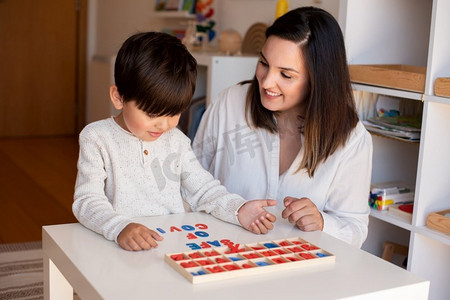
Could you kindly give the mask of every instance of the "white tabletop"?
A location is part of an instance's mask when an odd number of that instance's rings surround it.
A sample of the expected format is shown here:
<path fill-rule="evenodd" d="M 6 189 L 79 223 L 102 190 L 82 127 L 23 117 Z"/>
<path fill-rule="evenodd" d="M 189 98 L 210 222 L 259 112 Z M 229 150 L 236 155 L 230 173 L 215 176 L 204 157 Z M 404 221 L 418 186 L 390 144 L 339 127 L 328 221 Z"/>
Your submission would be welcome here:
<path fill-rule="evenodd" d="M 153 229 L 160 228 L 164 239 L 157 248 L 148 251 L 132 252 L 123 250 L 116 244 L 78 224 L 68 224 L 43 227 L 43 254 L 52 261 L 82 299 L 149 299 L 163 296 L 167 299 L 211 299 L 220 300 L 293 298 L 312 299 L 338 299 L 358 296 L 367 299 L 422 299 L 428 298 L 429 282 L 405 270 L 321 232 L 304 233 L 280 218 L 275 222 L 275 229 L 266 235 L 255 235 L 238 226 L 223 222 L 203 213 L 188 213 L 136 219 L 141 223 Z M 226 239 L 236 243 L 248 244 L 254 242 L 276 240 L 294 237 L 300 237 L 335 255 L 335 262 L 308 266 L 277 272 L 196 284 L 192 284 L 164 261 L 164 254 L 190 251 L 189 243 L 199 246 Z"/>

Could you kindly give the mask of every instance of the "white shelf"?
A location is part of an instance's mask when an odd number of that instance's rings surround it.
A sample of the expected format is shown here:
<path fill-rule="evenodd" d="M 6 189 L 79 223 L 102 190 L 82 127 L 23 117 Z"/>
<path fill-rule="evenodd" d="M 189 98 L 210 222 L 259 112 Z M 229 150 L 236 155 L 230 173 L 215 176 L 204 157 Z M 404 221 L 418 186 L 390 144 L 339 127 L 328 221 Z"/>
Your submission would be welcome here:
<path fill-rule="evenodd" d="M 386 210 L 382 211 L 374 210 L 376 209 L 371 209 L 371 213 L 370 211 L 371 216 L 381 220 L 392 224 L 407 230 L 412 231 L 414 229 L 410 222 L 400 217 L 390 214 Z"/>
<path fill-rule="evenodd" d="M 160 18 L 177 18 L 188 19 L 192 19 L 196 18 L 196 14 L 192 14 L 186 11 L 154 11 L 153 15 Z"/>
<path fill-rule="evenodd" d="M 364 91 L 377 94 L 414 100 L 425 101 L 446 104 L 450 104 L 450 98 L 424 94 L 420 93 L 412 92 L 381 87 L 379 86 L 375 86 L 364 84 L 356 83 L 352 83 L 352 88 L 355 90 Z"/>
<path fill-rule="evenodd" d="M 394 225 L 409 231 L 413 233 L 418 233 L 428 237 L 437 241 L 445 245 L 450 246 L 450 236 L 435 230 L 433 230 L 425 226 L 414 226 L 409 222 L 402 218 L 388 213 L 388 211 L 379 211 L 372 208 L 370 215 L 373 217 L 386 222 Z"/>
<path fill-rule="evenodd" d="M 378 220 L 369 225 L 369 238 L 366 250 L 374 254 L 379 254 L 380 247 L 387 239 L 409 241 L 408 270 L 431 281 L 429 299 L 447 299 L 450 294 L 450 285 L 448 284 L 450 259 L 449 252 L 450 236 L 425 227 L 427 215 L 431 212 L 450 208 L 450 193 L 448 177 L 450 179 L 450 156 L 447 151 L 450 147 L 450 98 L 434 96 L 434 84 L 437 77 L 450 77 L 450 40 L 448 36 L 450 21 L 447 13 L 450 9 L 450 0 L 395 0 L 395 4 L 390 0 L 340 0 L 339 21 L 343 31 L 347 49 L 347 56 L 350 64 L 397 64 L 426 66 L 425 89 L 423 93 L 417 93 L 362 84 L 352 84 L 353 89 L 377 94 L 414 100 L 423 101 L 422 125 L 421 140 L 418 148 L 400 142 L 374 138 L 373 182 L 401 180 L 415 178 L 415 196 L 412 223 L 383 211 L 371 210 L 371 216 Z"/>
<path fill-rule="evenodd" d="M 436 96 L 430 95 L 424 95 L 424 101 L 426 101 L 436 103 L 446 104 L 450 105 L 450 98 Z"/>
<path fill-rule="evenodd" d="M 369 85 L 356 83 L 352 83 L 352 88 L 356 90 L 364 91 L 389 96 L 404 98 L 416 100 L 422 100 L 422 98 L 423 94 L 419 93 L 393 89 L 376 86 Z"/>
<path fill-rule="evenodd" d="M 219 59 L 228 59 L 232 60 L 234 59 L 238 60 L 243 59 L 241 60 L 249 59 L 254 60 L 259 58 L 257 56 L 244 54 L 238 55 L 226 55 L 220 52 L 214 50 L 212 51 L 197 51 L 193 50 L 195 51 L 191 51 L 192 55 L 196 58 L 197 62 L 199 65 L 210 66 L 212 63 L 214 58 Z"/>
<path fill-rule="evenodd" d="M 423 235 L 439 242 L 447 246 L 447 247 L 450 246 L 450 236 L 435 230 L 433 230 L 425 226 L 421 226 L 417 227 L 413 227 L 415 232 Z"/>

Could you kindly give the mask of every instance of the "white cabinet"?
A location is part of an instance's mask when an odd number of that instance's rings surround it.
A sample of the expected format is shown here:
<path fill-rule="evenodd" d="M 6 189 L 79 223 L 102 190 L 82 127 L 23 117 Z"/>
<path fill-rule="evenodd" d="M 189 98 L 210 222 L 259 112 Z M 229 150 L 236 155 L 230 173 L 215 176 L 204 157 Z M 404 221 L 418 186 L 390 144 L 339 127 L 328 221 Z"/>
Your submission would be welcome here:
<path fill-rule="evenodd" d="M 208 105 L 215 100 L 220 92 L 226 88 L 245 80 L 251 80 L 254 76 L 256 67 L 258 60 L 257 56 L 240 55 L 232 56 L 228 56 L 222 55 L 216 52 L 201 52 L 191 51 L 192 55 L 196 58 L 199 68 L 199 75 L 198 77 L 196 94 L 203 92 L 206 96 L 206 104 Z"/>
<path fill-rule="evenodd" d="M 414 179 L 416 186 L 413 217 L 411 224 L 382 212 L 372 211 L 369 227 L 369 236 L 362 248 L 379 256 L 383 240 L 391 240 L 409 245 L 408 270 L 430 281 L 430 299 L 448 299 L 450 292 L 450 236 L 425 227 L 427 215 L 431 212 L 450 208 L 450 98 L 434 96 L 434 83 L 437 77 L 450 77 L 450 0 L 340 0 L 339 20 L 345 37 L 349 64 L 403 64 L 427 67 L 425 90 L 424 94 L 360 84 L 353 84 L 354 89 L 417 101 L 423 101 L 422 129 L 420 145 L 415 145 L 374 136 L 373 182 Z"/>

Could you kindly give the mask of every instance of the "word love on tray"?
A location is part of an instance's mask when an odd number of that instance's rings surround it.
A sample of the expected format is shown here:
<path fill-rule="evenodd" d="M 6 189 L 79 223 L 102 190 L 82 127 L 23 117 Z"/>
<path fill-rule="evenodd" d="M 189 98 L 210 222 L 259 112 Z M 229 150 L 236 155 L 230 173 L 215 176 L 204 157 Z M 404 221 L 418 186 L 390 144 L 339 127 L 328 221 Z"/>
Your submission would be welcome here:
<path fill-rule="evenodd" d="M 275 241 L 271 241 L 240 245 L 235 243 L 232 247 L 221 247 L 185 252 L 173 253 L 165 255 L 165 261 L 192 283 L 196 283 L 234 278 L 238 277 L 309 266 L 307 267 L 312 267 L 317 264 L 335 262 L 335 256 L 329 252 L 322 249 L 314 245 L 303 239 L 296 237 Z"/>

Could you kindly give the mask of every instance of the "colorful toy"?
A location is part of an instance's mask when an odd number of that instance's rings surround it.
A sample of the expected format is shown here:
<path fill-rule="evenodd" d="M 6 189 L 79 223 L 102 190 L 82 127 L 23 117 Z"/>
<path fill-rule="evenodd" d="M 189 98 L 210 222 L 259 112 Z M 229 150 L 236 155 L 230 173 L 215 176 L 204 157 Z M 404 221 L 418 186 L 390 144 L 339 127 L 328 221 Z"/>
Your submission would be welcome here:
<path fill-rule="evenodd" d="M 193 251 L 168 254 L 165 255 L 165 261 L 192 283 L 198 283 L 238 277 L 297 268 L 314 264 L 329 263 L 336 261 L 334 255 L 316 246 L 301 238 L 297 237 L 275 241 L 269 241 L 243 245 L 231 243 L 227 246 L 218 247 L 213 249 L 202 249 Z"/>
<path fill-rule="evenodd" d="M 414 201 L 414 189 L 413 185 L 405 183 L 397 182 L 389 182 L 383 183 L 374 184 L 370 192 L 369 197 L 369 206 L 375 209 L 380 210 L 387 210 L 389 206 L 396 204 L 401 204 L 410 203 Z"/>
<path fill-rule="evenodd" d="M 214 14 L 214 10 L 212 6 L 214 0 L 197 0 L 195 7 L 196 20 L 190 21 L 189 20 L 185 35 L 182 39 L 183 44 L 189 49 L 200 50 L 207 50 L 209 42 L 213 40 L 216 34 L 213 28 L 215 25 L 215 21 L 211 19 Z"/>
<path fill-rule="evenodd" d="M 289 1 L 287 0 L 278 0 L 276 8 L 276 12 L 275 17 L 278 18 L 286 13 L 289 9 Z"/>
<path fill-rule="evenodd" d="M 196 29 L 198 33 L 205 33 L 206 37 L 209 42 L 215 37 L 215 32 L 213 28 L 216 22 L 211 19 L 214 14 L 214 9 L 212 6 L 214 0 L 197 0 L 196 5 L 196 12 L 197 24 Z M 202 41 L 205 42 L 207 41 Z"/>

